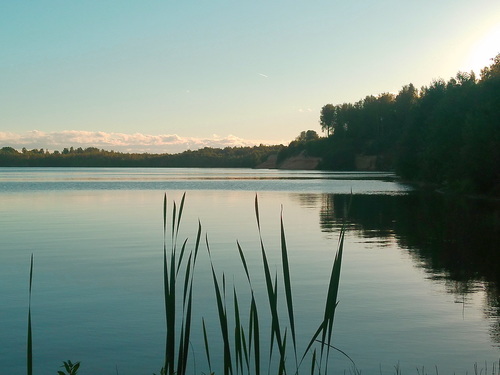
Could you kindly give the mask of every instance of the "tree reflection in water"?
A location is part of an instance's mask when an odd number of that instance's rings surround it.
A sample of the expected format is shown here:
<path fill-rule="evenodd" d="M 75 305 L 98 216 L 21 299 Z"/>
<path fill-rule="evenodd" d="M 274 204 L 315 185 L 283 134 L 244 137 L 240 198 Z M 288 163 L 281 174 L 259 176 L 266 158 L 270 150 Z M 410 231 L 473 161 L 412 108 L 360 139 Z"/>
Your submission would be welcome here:
<path fill-rule="evenodd" d="M 429 278 L 445 285 L 446 291 L 455 296 L 455 302 L 466 305 L 474 293 L 480 290 L 485 290 L 484 314 L 492 324 L 490 331 L 493 341 L 500 344 L 500 253 L 499 244 L 500 222 L 499 217 L 500 205 L 498 201 L 477 200 L 453 197 L 432 193 L 414 192 L 407 195 L 353 195 L 350 212 L 347 218 L 350 228 L 366 239 L 373 238 L 396 242 L 400 248 L 409 252 L 418 267 L 422 267 Z M 301 195 L 300 201 L 305 206 L 321 205 L 320 214 L 320 226 L 324 232 L 337 231 L 346 215 L 350 194 Z"/>

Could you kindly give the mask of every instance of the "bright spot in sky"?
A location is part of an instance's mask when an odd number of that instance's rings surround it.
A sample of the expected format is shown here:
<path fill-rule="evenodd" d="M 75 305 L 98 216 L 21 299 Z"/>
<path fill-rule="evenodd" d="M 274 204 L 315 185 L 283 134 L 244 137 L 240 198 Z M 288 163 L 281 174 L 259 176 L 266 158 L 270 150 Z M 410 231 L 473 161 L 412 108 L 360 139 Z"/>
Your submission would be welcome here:
<path fill-rule="evenodd" d="M 495 57 L 500 51 L 500 22 L 480 36 L 477 41 L 472 47 L 465 66 L 470 70 L 472 69 L 477 75 L 485 66 L 490 66 L 492 62 L 491 59 Z"/>

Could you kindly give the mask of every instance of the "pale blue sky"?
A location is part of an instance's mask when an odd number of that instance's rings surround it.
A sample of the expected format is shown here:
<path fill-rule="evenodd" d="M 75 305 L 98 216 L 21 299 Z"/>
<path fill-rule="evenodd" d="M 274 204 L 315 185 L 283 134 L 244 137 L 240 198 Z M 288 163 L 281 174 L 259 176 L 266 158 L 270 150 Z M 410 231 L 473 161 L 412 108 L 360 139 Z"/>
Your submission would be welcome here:
<path fill-rule="evenodd" d="M 289 142 L 303 130 L 312 129 L 320 132 L 319 113 L 322 105 L 357 101 L 367 95 L 396 91 L 410 82 L 419 88 L 437 78 L 449 79 L 458 72 L 484 67 L 500 50 L 500 0 L 431 0 L 409 1 L 397 0 L 329 1 L 71 1 L 0 1 L 0 146 L 58 149 L 71 146 L 95 146 L 106 149 L 171 152 L 197 147 Z"/>

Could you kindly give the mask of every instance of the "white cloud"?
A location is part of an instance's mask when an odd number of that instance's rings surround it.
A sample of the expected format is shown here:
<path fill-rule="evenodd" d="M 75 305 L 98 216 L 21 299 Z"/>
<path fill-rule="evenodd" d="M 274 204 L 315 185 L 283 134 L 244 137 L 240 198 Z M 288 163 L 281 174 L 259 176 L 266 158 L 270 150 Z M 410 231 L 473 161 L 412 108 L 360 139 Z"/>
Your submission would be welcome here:
<path fill-rule="evenodd" d="M 176 153 L 189 149 L 194 150 L 205 147 L 220 148 L 242 146 L 252 146 L 262 144 L 272 145 L 277 144 L 287 144 L 289 140 L 254 140 L 244 139 L 233 135 L 221 136 L 215 134 L 208 138 L 183 137 L 176 134 L 166 134 L 154 135 L 138 133 L 131 134 L 121 133 L 109 133 L 98 131 L 67 130 L 58 132 L 45 132 L 37 130 L 33 130 L 24 133 L 0 132 L 0 147 L 9 146 L 18 149 L 25 147 L 28 149 L 39 148 L 62 151 L 65 147 L 83 147 L 96 147 L 100 149 L 119 151 L 123 152 Z"/>

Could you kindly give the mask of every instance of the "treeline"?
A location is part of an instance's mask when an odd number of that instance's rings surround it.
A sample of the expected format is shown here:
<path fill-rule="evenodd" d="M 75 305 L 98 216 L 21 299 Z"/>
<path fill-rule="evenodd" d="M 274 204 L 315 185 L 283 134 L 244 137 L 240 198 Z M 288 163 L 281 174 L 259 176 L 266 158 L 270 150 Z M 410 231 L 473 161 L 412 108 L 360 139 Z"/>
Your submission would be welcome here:
<path fill-rule="evenodd" d="M 309 156 L 321 157 L 322 161 L 319 168 L 329 170 L 352 170 L 368 168 L 393 171 L 406 180 L 417 181 L 459 191 L 500 196 L 500 53 L 493 60 L 491 65 L 483 69 L 479 79 L 472 73 L 459 73 L 447 82 L 441 79 L 419 89 L 412 84 L 404 86 L 397 94 L 385 93 L 376 96 L 370 95 L 355 103 L 327 104 L 321 109 L 320 124 L 327 137 L 319 137 L 314 130 L 304 131 L 286 147 L 281 145 L 271 146 L 208 148 L 176 154 L 150 154 L 124 153 L 102 150 L 92 147 L 50 152 L 40 149 L 18 151 L 10 147 L 0 148 L 0 166 L 115 167 L 254 167 L 265 161 L 270 155 L 278 154 L 278 164 L 286 158 L 302 153 Z M 366 164 L 360 167 L 360 160 Z"/>
<path fill-rule="evenodd" d="M 434 81 L 428 86 L 417 89 L 411 84 L 405 86 L 396 94 L 386 93 L 376 96 L 369 96 L 355 103 L 327 104 L 321 109 L 320 124 L 328 137 L 308 140 L 300 137 L 281 152 L 280 159 L 304 151 L 311 156 L 319 156 L 323 158 L 322 168 L 336 170 L 356 170 L 356 161 L 363 157 L 375 156 L 377 170 L 393 170 L 404 179 L 422 182 L 464 192 L 473 192 L 500 196 L 500 53 L 490 66 L 483 69 L 479 79 L 472 73 L 459 73 L 447 82 L 441 79 Z"/>
<path fill-rule="evenodd" d="M 189 150 L 176 154 L 124 153 L 104 150 L 93 147 L 85 148 L 66 148 L 62 151 L 56 151 L 50 152 L 43 149 L 36 149 L 28 150 L 24 148 L 20 152 L 11 147 L 4 147 L 0 149 L 0 166 L 19 167 L 224 167 L 253 168 L 267 159 L 270 155 L 278 153 L 283 146 L 261 146 L 247 147 L 205 148 L 193 151 Z"/>

